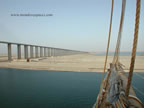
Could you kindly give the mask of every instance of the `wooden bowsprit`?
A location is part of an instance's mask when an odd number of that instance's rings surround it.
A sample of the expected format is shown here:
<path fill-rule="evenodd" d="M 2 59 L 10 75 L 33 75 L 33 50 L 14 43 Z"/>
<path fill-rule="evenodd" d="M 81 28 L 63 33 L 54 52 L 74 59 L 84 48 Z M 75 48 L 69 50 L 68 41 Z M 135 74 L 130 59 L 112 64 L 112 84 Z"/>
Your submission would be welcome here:
<path fill-rule="evenodd" d="M 144 107 L 140 100 L 136 97 L 136 94 L 134 90 L 131 85 L 131 82 L 132 78 L 136 54 L 137 43 L 139 26 L 140 12 L 140 0 L 137 0 L 136 15 L 136 20 L 135 29 L 133 46 L 131 62 L 130 67 L 129 77 L 126 76 L 124 71 L 123 66 L 119 61 L 120 46 L 123 24 L 125 9 L 126 4 L 126 0 L 122 0 L 122 7 L 120 24 L 118 36 L 117 43 L 115 51 L 115 53 L 113 61 L 110 65 L 110 68 L 104 80 L 104 75 L 107 61 L 110 38 L 109 39 L 108 37 L 108 43 L 106 56 L 104 68 L 103 78 L 102 83 L 100 89 L 99 96 L 98 94 L 96 105 L 95 103 L 94 107 L 99 108 L 132 108 L 142 108 Z M 109 38 L 110 37 L 111 31 L 111 25 L 110 26 L 109 34 Z M 113 23 L 112 22 L 112 17 L 111 17 L 110 24 Z M 112 2 L 112 10 L 113 8 L 113 0 Z M 113 9 L 111 12 L 111 14 L 112 16 Z"/>

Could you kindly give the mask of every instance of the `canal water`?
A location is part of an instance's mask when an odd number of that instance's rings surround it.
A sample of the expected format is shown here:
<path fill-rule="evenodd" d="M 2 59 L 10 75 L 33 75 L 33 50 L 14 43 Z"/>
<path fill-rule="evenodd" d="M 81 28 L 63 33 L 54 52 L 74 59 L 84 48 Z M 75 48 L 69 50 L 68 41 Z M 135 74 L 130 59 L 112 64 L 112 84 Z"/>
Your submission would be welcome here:
<path fill-rule="evenodd" d="M 68 72 L 48 71 L 32 70 L 10 69 L 6 69 L 2 68 L 4 69 L 0 69 L 0 108 L 92 108 L 92 107 L 96 100 L 97 95 L 98 95 L 100 83 L 102 77 L 102 73 L 82 72 Z M 135 76 L 133 77 L 134 81 L 133 83 L 135 87 L 137 95 L 144 103 L 144 95 L 141 94 L 144 93 L 144 88 L 143 84 L 144 80 L 144 73 L 138 73 L 133 75 Z"/>

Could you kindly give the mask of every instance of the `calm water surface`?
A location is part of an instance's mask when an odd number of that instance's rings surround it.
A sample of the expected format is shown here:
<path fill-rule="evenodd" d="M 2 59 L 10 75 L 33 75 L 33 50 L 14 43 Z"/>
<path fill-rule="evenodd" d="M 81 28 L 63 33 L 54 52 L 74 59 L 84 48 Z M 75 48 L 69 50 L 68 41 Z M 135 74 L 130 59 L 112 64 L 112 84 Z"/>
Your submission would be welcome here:
<path fill-rule="evenodd" d="M 81 72 L 67 72 L 45 71 L 28 70 L 10 69 L 0 69 L 0 108 L 91 108 L 95 102 L 98 94 L 99 90 L 100 81 L 102 77 L 102 73 Z M 135 90 L 137 94 L 140 99 L 144 102 L 144 96 L 139 92 L 144 92 L 144 88 L 143 84 L 144 80 L 144 74 L 142 73 L 138 73 L 138 75 L 134 74 L 134 80 L 136 80 L 132 83 L 135 85 L 136 89 L 139 89 L 140 91 Z"/>
<path fill-rule="evenodd" d="M 69 72 L 65 72 L 45 71 L 23 70 L 13 69 L 0 69 L 0 108 L 91 108 L 95 102 L 99 90 L 100 78 L 103 76 L 99 73 L 89 73 Z"/>

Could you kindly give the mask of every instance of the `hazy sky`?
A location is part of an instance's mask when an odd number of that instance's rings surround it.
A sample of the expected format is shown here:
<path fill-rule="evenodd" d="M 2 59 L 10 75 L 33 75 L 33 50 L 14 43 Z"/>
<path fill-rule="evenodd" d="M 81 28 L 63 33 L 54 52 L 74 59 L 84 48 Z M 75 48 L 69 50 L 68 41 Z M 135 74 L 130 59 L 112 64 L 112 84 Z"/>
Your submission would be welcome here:
<path fill-rule="evenodd" d="M 111 0 L 0 0 L 0 40 L 5 41 L 34 44 L 63 48 L 79 50 L 88 51 L 105 51 L 107 42 L 109 26 L 111 6 Z M 136 0 L 127 0 L 126 5 L 126 9 L 124 23 L 122 38 L 122 43 L 121 51 L 131 51 L 132 44 L 133 40 L 134 28 L 135 20 Z M 114 7 L 114 12 L 112 30 L 112 35 L 111 40 L 110 51 L 114 51 L 118 32 L 120 20 L 121 6 L 121 0 L 115 0 Z M 141 0 L 141 6 L 140 27 L 138 45 L 138 51 L 144 51 L 144 0 Z M 26 16 L 16 17 L 10 15 L 14 13 L 19 14 L 53 14 L 53 16 L 45 17 L 35 17 L 31 16 L 27 17 Z"/>

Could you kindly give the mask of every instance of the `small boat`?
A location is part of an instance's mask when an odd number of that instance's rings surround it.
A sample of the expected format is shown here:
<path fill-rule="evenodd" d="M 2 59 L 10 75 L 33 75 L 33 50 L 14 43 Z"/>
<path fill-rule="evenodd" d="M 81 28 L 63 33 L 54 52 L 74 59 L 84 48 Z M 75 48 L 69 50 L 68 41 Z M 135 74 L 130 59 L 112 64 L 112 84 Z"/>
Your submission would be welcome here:
<path fill-rule="evenodd" d="M 132 51 L 130 67 L 128 76 L 126 76 L 126 75 L 123 68 L 123 64 L 121 63 L 120 62 L 119 57 L 120 49 L 121 37 L 123 25 L 124 16 L 125 12 L 126 0 L 122 0 L 122 6 L 121 15 L 120 24 L 117 42 L 115 53 L 112 63 L 110 63 L 110 68 L 105 76 L 106 65 L 107 63 L 108 54 L 110 41 L 111 32 L 112 22 L 113 10 L 114 0 L 112 0 L 111 16 L 110 21 L 109 33 L 108 40 L 106 55 L 103 77 L 101 84 L 100 91 L 98 95 L 97 100 L 93 108 L 144 108 L 144 107 L 141 101 L 136 96 L 136 94 L 131 84 L 134 67 L 136 54 L 137 43 L 139 27 L 140 9 L 141 1 L 139 0 L 137 0 L 136 8 L 136 12 L 135 29 L 134 36 L 133 47 Z M 104 75 L 105 77 L 104 79 Z"/>

